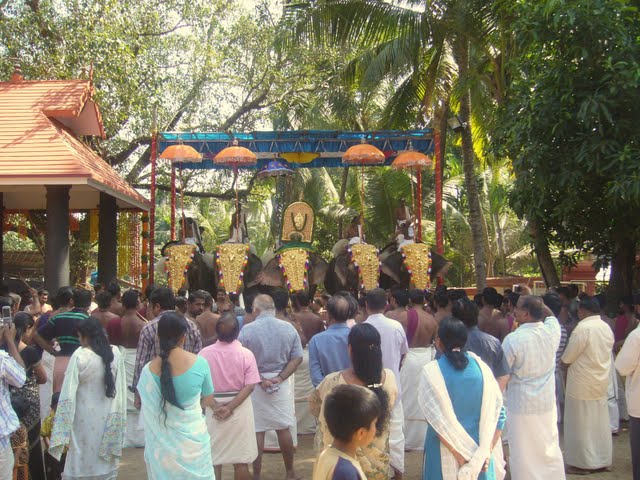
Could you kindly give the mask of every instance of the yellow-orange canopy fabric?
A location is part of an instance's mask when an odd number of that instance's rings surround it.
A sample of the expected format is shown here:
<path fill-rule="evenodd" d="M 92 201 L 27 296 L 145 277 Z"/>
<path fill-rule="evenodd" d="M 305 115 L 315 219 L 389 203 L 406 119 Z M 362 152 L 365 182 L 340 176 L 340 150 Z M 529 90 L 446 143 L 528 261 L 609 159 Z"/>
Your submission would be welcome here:
<path fill-rule="evenodd" d="M 415 167 L 430 168 L 432 165 L 432 161 L 430 157 L 420 152 L 413 150 L 408 150 L 398 155 L 391 165 L 394 168 L 398 169 L 417 168 Z"/>
<path fill-rule="evenodd" d="M 188 145 L 178 144 L 180 145 L 172 145 L 166 148 L 161 154 L 160 158 L 169 160 L 172 162 L 188 162 L 197 163 L 202 161 L 202 155 L 198 152 L 192 147 Z"/>

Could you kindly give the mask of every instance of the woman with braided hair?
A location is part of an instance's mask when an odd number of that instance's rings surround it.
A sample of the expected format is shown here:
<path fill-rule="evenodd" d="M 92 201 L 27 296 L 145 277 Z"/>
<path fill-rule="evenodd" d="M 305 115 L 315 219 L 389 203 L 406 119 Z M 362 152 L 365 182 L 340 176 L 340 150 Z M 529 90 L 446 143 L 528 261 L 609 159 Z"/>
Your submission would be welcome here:
<path fill-rule="evenodd" d="M 377 396 L 381 406 L 381 413 L 376 422 L 376 435 L 372 442 L 366 447 L 358 449 L 357 457 L 368 480 L 387 480 L 390 465 L 389 446 L 389 422 L 391 409 L 395 402 L 397 395 L 396 379 L 392 371 L 388 369 L 383 369 L 382 362 L 381 337 L 376 328 L 366 323 L 354 325 L 349 334 L 348 341 L 348 349 L 351 360 L 351 367 L 344 370 L 327 375 L 309 398 L 311 412 L 318 418 L 319 424 L 316 435 L 316 447 L 319 452 L 330 446 L 333 442 L 333 438 L 328 428 L 324 413 L 323 401 L 332 390 L 338 385 L 349 384 L 358 385 L 368 388 Z"/>
<path fill-rule="evenodd" d="M 183 348 L 187 331 L 187 320 L 179 313 L 167 312 L 158 320 L 159 355 L 154 358 L 143 368 L 137 388 L 141 398 L 145 437 L 145 459 L 148 477 L 152 479 L 215 479 L 211 455 L 210 438 L 202 411 L 206 407 L 217 407 L 213 397 L 214 390 L 209 365 L 204 358 L 188 352 Z"/>
<path fill-rule="evenodd" d="M 123 360 L 118 348 L 110 345 L 105 331 L 98 319 L 91 317 L 78 322 L 77 332 L 81 347 L 75 350 L 69 361 L 60 395 L 48 453 L 59 461 L 67 445 L 69 449 L 66 458 L 63 477 L 68 479 L 87 478 L 102 480 L 116 478 L 124 440 L 126 421 L 126 377 Z"/>

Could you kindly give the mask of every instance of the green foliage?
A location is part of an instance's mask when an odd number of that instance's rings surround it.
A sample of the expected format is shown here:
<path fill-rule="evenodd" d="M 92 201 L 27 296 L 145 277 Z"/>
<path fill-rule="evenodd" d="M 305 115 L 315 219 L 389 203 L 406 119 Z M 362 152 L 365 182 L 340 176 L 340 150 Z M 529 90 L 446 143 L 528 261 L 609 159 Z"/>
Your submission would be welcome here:
<path fill-rule="evenodd" d="M 21 236 L 16 232 L 12 231 L 8 231 L 3 234 L 3 247 L 5 251 L 34 251 L 37 249 L 35 243 L 31 240 L 27 238 Z"/>
<path fill-rule="evenodd" d="M 512 80 L 500 115 L 501 133 L 499 146 L 512 157 L 517 179 L 511 194 L 512 205 L 519 215 L 538 219 L 540 227 L 560 246 L 607 255 L 614 253 L 616 242 L 631 240 L 632 245 L 638 241 L 640 219 L 635 212 L 640 205 L 640 109 L 640 15 L 632 2 L 621 0 L 550 0 L 538 2 L 515 2 L 504 5 L 515 20 L 512 26 L 515 34 L 517 54 L 508 69 Z"/>

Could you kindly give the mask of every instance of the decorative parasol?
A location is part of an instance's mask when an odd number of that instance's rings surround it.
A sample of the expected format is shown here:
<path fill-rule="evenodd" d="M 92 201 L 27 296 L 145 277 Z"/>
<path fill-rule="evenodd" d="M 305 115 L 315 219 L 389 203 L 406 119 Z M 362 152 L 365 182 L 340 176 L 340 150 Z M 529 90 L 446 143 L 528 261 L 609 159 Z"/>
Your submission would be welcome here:
<path fill-rule="evenodd" d="M 349 147 L 342 157 L 342 163 L 346 165 L 361 165 L 361 182 L 360 201 L 361 205 L 360 214 L 360 227 L 363 231 L 364 215 L 364 165 L 376 165 L 384 163 L 386 157 L 384 153 L 374 146 L 366 143 L 365 137 L 363 136 L 360 144 Z"/>
<path fill-rule="evenodd" d="M 266 178 L 279 177 L 285 177 L 293 175 L 293 170 L 291 169 L 286 161 L 274 158 L 258 172 L 257 176 L 262 179 Z"/>
<path fill-rule="evenodd" d="M 214 157 L 214 163 L 218 165 L 233 166 L 234 176 L 233 186 L 235 190 L 236 202 L 236 229 L 239 229 L 240 217 L 237 181 L 238 177 L 238 166 L 251 166 L 257 164 L 257 157 L 252 151 L 238 144 L 238 140 L 234 138 L 231 146 L 225 148 Z"/>
<path fill-rule="evenodd" d="M 182 144 L 168 146 L 162 153 L 160 158 L 171 161 L 171 240 L 175 240 L 175 222 L 176 200 L 176 175 L 175 164 L 185 162 L 198 163 L 202 161 L 202 155 L 191 146 Z M 180 164 L 181 197 L 183 216 L 183 235 L 184 233 L 184 188 L 182 176 L 182 167 Z"/>
<path fill-rule="evenodd" d="M 431 158 L 420 152 L 413 150 L 411 142 L 409 142 L 408 149 L 398 155 L 391 165 L 393 168 L 400 169 L 416 169 L 416 187 L 417 207 L 416 211 L 417 221 L 416 241 L 422 241 L 422 230 L 421 226 L 422 214 L 422 168 L 431 168 L 432 164 Z M 412 198 L 413 196 L 413 187 L 412 189 Z"/>
<path fill-rule="evenodd" d="M 198 163 L 202 161 L 202 155 L 192 147 L 188 145 L 179 144 L 177 145 L 172 145 L 166 148 L 159 158 L 168 160 L 174 163 L 189 162 L 194 163 Z"/>

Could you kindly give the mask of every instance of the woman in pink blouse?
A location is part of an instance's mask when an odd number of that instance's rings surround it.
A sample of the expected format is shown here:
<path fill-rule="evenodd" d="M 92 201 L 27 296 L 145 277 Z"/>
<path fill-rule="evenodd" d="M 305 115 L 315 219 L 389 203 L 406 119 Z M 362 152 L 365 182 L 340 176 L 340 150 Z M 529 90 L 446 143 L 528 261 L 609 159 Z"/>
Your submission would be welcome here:
<path fill-rule="evenodd" d="M 218 342 L 203 349 L 199 353 L 209 364 L 215 392 L 214 396 L 218 406 L 213 412 L 207 408 L 206 420 L 211 439 L 212 455 L 216 478 L 220 480 L 223 464 L 234 464 L 234 480 L 251 480 L 248 465 L 256 459 L 258 453 L 255 434 L 253 409 L 250 396 L 256 384 L 261 382 L 254 354 L 242 346 L 237 339 L 239 332 L 239 322 L 232 312 L 226 312 L 219 319 L 216 326 Z"/>

